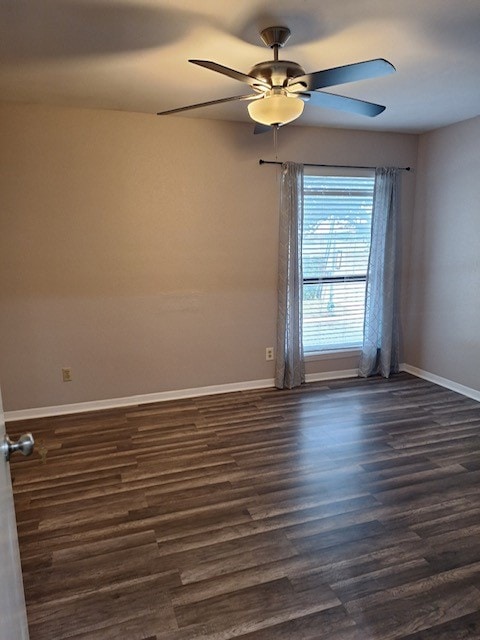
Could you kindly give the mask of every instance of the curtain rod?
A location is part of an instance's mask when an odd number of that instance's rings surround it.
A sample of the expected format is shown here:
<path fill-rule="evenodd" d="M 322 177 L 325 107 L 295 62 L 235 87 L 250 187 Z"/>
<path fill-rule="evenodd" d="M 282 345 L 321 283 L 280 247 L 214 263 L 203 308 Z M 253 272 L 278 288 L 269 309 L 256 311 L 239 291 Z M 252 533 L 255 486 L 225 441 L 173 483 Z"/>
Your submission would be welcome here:
<path fill-rule="evenodd" d="M 377 167 L 369 166 L 340 165 L 323 164 L 309 163 L 304 163 L 303 162 L 304 166 L 311 167 L 337 168 L 340 169 L 356 169 L 375 170 Z M 259 162 L 260 165 L 267 164 L 280 165 L 284 164 L 280 161 L 271 161 L 260 159 Z M 406 171 L 411 171 L 411 167 L 398 167 L 399 170 Z"/>

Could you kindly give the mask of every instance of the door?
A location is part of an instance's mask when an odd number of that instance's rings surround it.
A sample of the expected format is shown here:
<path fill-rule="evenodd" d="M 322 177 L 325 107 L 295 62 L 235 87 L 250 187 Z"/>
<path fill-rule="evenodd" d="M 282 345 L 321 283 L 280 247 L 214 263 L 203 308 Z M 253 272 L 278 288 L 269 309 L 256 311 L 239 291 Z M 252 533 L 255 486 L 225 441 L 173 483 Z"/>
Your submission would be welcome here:
<path fill-rule="evenodd" d="M 0 530 L 0 638 L 11 640 L 29 640 L 28 630 L 17 534 L 12 488 L 9 463 L 6 458 L 5 451 L 8 451 L 8 444 L 5 440 L 6 435 L 2 401 L 0 392 Z"/>

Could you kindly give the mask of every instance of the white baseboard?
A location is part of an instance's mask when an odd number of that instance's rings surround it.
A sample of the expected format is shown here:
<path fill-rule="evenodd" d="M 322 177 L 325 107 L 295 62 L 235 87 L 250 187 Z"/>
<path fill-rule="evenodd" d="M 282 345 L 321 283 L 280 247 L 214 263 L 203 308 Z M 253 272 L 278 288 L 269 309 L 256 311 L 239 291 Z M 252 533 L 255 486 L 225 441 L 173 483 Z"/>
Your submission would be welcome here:
<path fill-rule="evenodd" d="M 411 374 L 465 396 L 480 402 L 480 391 L 455 382 L 437 375 L 408 364 L 402 363 L 400 366 L 400 370 Z"/>
<path fill-rule="evenodd" d="M 9 422 L 13 421 L 40 418 L 110 409 L 189 398 L 274 387 L 274 379 L 258 380 L 170 391 L 93 401 L 12 411 L 5 412 L 5 421 Z M 405 363 L 401 363 L 400 370 L 406 372 L 480 402 L 480 391 L 460 384 Z M 350 369 L 318 373 L 306 374 L 306 383 L 358 377 L 358 369 Z"/>
<path fill-rule="evenodd" d="M 5 411 L 5 422 L 56 416 L 132 406 L 211 395 L 275 387 L 274 379 L 266 379 L 250 381 L 170 391 L 93 401 L 12 411 Z M 358 369 L 351 370 L 336 371 L 321 373 L 307 374 L 305 382 L 312 382 L 357 377 Z"/>
<path fill-rule="evenodd" d="M 153 403 L 210 395 L 274 387 L 274 379 L 265 380 L 259 380 L 186 389 L 162 392 L 86 402 L 11 411 L 5 411 L 5 422 L 13 421 L 80 413 Z"/>

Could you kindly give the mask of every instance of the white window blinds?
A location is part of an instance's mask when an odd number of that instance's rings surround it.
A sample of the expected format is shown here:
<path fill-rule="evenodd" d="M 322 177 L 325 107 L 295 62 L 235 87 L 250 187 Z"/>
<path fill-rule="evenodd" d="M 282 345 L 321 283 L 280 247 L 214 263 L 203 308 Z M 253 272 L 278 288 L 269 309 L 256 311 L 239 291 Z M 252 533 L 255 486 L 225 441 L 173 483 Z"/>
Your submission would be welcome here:
<path fill-rule="evenodd" d="M 309 352 L 354 348 L 362 345 L 365 302 L 365 286 L 370 245 L 374 176 L 334 176 L 304 175 L 304 182 L 303 280 L 303 337 L 304 351 Z"/>

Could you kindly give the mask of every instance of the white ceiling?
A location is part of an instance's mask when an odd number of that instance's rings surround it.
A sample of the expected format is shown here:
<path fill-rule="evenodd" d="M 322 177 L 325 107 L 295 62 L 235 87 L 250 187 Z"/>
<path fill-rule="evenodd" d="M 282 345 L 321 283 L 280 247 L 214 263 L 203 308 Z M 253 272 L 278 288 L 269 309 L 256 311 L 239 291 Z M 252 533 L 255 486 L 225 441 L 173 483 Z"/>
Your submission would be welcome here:
<path fill-rule="evenodd" d="M 289 26 L 293 34 L 279 57 L 297 61 L 308 72 L 379 57 L 387 58 L 398 70 L 393 75 L 332 88 L 333 92 L 386 105 L 386 111 L 374 119 L 308 106 L 297 124 L 415 132 L 425 131 L 476 116 L 480 114 L 480 0 L 2 0 L 0 7 L 0 96 L 5 100 L 152 113 L 189 104 L 251 92 L 245 84 L 187 62 L 188 58 L 208 59 L 247 73 L 255 63 L 272 57 L 259 38 L 259 29 L 275 25 Z M 245 102 L 235 102 L 188 112 L 179 116 L 249 121 Z"/>

